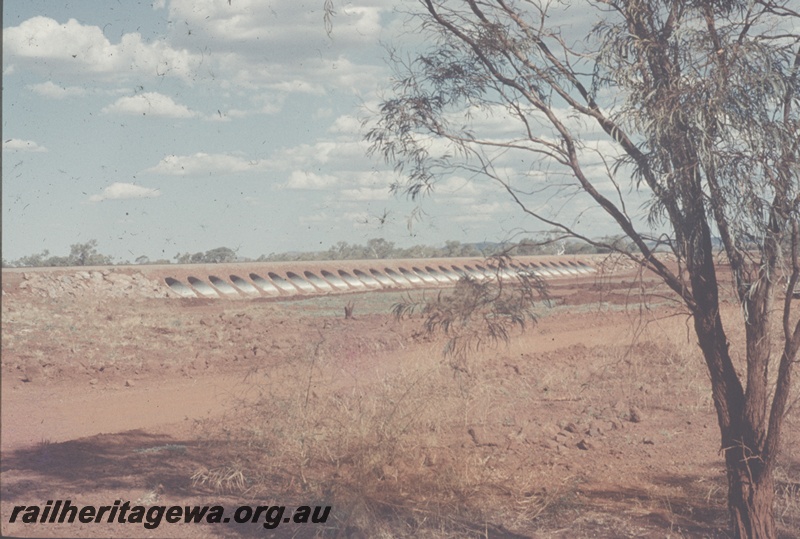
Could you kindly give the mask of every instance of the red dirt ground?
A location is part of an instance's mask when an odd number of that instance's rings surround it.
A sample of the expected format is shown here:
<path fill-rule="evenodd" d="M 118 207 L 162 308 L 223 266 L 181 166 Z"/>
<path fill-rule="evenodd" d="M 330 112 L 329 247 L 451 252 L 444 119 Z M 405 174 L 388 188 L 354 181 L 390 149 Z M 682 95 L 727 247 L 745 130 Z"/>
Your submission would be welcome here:
<path fill-rule="evenodd" d="M 607 282 L 559 283 L 551 290 L 558 306 L 542 310 L 538 324 L 506 345 L 472 355 L 467 373 L 451 369 L 441 355 L 443 340 L 423 335 L 419 318 L 396 321 L 388 310 L 402 295 L 376 292 L 288 301 L 147 299 L 39 298 L 5 284 L 2 306 L 2 406 L 0 531 L 3 535 L 47 537 L 264 537 L 462 537 L 725 537 L 725 478 L 708 381 L 685 315 L 649 282 L 634 286 L 633 275 Z M 12 507 L 68 498 L 75 505 L 110 505 L 116 500 L 146 503 L 154 491 L 159 505 L 218 504 L 231 508 L 244 504 L 333 504 L 333 516 L 325 526 L 283 526 L 268 532 L 259 525 L 165 524 L 151 531 L 136 524 L 9 524 Z M 776 476 L 778 485 L 776 508 L 782 537 L 800 537 L 800 413 L 795 406 L 787 420 L 786 448 Z M 226 467 L 242 471 L 243 483 L 213 481 L 208 472 Z M 356 319 L 343 320 L 343 305 L 353 300 Z M 735 321 L 736 307 L 728 303 L 724 315 Z M 731 330 L 733 351 L 742 337 Z M 642 308 L 640 287 L 650 296 Z"/>

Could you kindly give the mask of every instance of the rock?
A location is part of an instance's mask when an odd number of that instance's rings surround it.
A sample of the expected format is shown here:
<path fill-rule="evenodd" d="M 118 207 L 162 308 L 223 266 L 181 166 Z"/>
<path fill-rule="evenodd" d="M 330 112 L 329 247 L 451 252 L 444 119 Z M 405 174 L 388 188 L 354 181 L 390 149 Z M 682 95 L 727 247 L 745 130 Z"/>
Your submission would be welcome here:
<path fill-rule="evenodd" d="M 89 384 L 92 385 L 96 385 L 100 382 L 99 381 L 97 378 L 93 378 L 89 380 Z"/>
<path fill-rule="evenodd" d="M 642 443 L 646 445 L 654 445 L 654 443 L 655 443 L 653 439 L 648 437 L 644 437 L 646 438 L 643 438 Z"/>
<path fill-rule="evenodd" d="M 542 446 L 548 449 L 554 450 L 558 448 L 559 444 L 554 440 L 546 439 L 542 441 Z"/>
<path fill-rule="evenodd" d="M 125 387 L 134 387 L 135 385 L 135 383 L 131 380 L 129 379 L 125 381 Z"/>
<path fill-rule="evenodd" d="M 594 445 L 590 442 L 585 439 L 581 439 L 576 445 L 577 448 L 581 450 L 587 450 L 594 449 Z"/>
<path fill-rule="evenodd" d="M 587 429 L 586 434 L 589 436 L 594 437 L 598 437 L 602 436 L 602 431 L 600 428 L 594 427 L 592 428 Z"/>
<path fill-rule="evenodd" d="M 631 406 L 630 411 L 630 421 L 634 423 L 639 423 L 643 421 L 644 417 L 641 410 L 635 406 Z"/>
<path fill-rule="evenodd" d="M 563 430 L 567 431 L 567 432 L 575 434 L 579 432 L 579 429 L 574 423 L 570 422 L 563 427 Z"/>
<path fill-rule="evenodd" d="M 39 379 L 43 375 L 41 367 L 33 365 L 29 365 L 24 368 L 20 381 L 27 383 L 31 383 Z"/>

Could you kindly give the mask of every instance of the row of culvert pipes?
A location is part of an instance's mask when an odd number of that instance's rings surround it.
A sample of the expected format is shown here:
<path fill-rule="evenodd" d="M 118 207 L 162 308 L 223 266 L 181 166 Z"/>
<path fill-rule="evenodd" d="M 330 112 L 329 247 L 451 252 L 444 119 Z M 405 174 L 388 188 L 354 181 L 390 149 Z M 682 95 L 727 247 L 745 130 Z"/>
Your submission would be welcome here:
<path fill-rule="evenodd" d="M 191 275 L 185 278 L 185 282 L 175 277 L 166 277 L 164 281 L 172 291 L 185 298 L 254 297 L 273 297 L 303 295 L 315 295 L 385 289 L 401 289 L 452 286 L 464 275 L 478 280 L 498 277 L 514 280 L 523 274 L 543 279 L 585 276 L 597 271 L 592 265 L 583 262 L 571 261 L 529 262 L 515 261 L 499 269 L 478 263 L 420 263 L 397 265 L 380 269 L 368 267 L 361 263 L 362 269 L 351 267 L 344 269 L 326 269 L 285 271 L 273 266 L 274 271 L 264 270 L 239 272 L 249 278 L 231 273 L 227 280 L 215 275 L 208 275 L 205 280 Z"/>

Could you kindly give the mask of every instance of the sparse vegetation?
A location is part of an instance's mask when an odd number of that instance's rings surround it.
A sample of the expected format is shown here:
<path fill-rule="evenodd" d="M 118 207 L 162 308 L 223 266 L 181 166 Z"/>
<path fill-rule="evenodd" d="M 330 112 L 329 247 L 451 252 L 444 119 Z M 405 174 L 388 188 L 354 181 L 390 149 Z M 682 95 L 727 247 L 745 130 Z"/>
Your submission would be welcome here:
<path fill-rule="evenodd" d="M 6 286 L 3 302 L 3 432 L 2 513 L 11 500 L 65 498 L 106 505 L 110 494 L 133 501 L 158 497 L 166 504 L 332 504 L 331 517 L 325 527 L 279 529 L 278 537 L 365 537 L 442 539 L 500 537 L 725 537 L 725 470 L 715 457 L 718 446 L 709 379 L 686 329 L 686 319 L 668 305 L 648 304 L 646 324 L 631 332 L 629 310 L 639 308 L 629 282 L 556 284 L 550 289 L 554 307 L 536 306 L 537 328 L 470 357 L 469 372 L 452 369 L 441 353 L 448 339 L 419 332 L 420 319 L 396 321 L 389 311 L 398 301 L 420 301 L 424 292 L 371 292 L 353 296 L 321 296 L 286 302 L 105 300 L 82 296 L 61 300 L 39 298 Z M 796 492 L 800 481 L 798 407 L 787 414 L 787 449 L 776 468 L 776 519 L 786 539 L 800 526 Z M 47 400 L 53 393 L 79 399 L 85 407 L 70 409 L 46 437 L 35 436 L 32 449 L 20 441 L 27 429 L 49 429 L 40 419 L 65 411 L 61 400 Z M 250 536 L 253 526 L 242 529 L 214 527 L 173 532 L 177 535 Z M 80 531 L 97 536 L 137 536 L 140 528 L 97 525 Z M 356 317 L 345 322 L 343 308 L 349 300 L 356 302 Z M 53 524 L 52 535 L 68 535 L 73 528 Z M 737 306 L 723 303 L 726 320 L 737 315 Z M 98 417 L 106 417 L 105 427 L 92 427 Z M 731 347 L 740 345 L 741 335 L 732 337 Z"/>
<path fill-rule="evenodd" d="M 517 242 L 485 243 L 463 243 L 456 241 L 446 241 L 443 247 L 418 245 L 407 248 L 396 247 L 394 243 L 381 238 L 371 239 L 364 245 L 339 242 L 325 251 L 273 253 L 259 256 L 254 260 L 262 262 L 337 260 L 425 258 L 516 256 L 607 253 L 611 251 L 604 244 L 620 245 L 627 244 L 620 238 L 603 238 L 595 245 L 580 241 L 570 241 L 553 232 L 540 235 L 536 238 L 525 238 Z M 109 265 L 115 264 L 113 257 L 97 253 L 97 239 L 85 243 L 72 245 L 70 255 L 65 257 L 53 256 L 46 250 L 39 254 L 25 256 L 15 260 L 2 262 L 3 267 L 41 267 Z M 237 255 L 236 250 L 226 247 L 219 247 L 204 252 L 188 253 L 178 253 L 173 257 L 176 264 L 198 264 L 241 262 L 251 260 Z M 143 254 L 135 259 L 134 264 L 147 265 L 171 264 L 169 259 L 152 260 Z M 127 260 L 117 264 L 130 264 Z"/>
<path fill-rule="evenodd" d="M 238 257 L 235 250 L 225 247 L 219 247 L 205 252 L 199 252 L 192 254 L 186 253 L 174 255 L 175 261 L 179 264 L 190 264 L 217 263 L 236 262 Z"/>
<path fill-rule="evenodd" d="M 96 266 L 109 265 L 113 264 L 113 257 L 99 253 L 97 249 L 97 240 L 92 239 L 87 242 L 71 245 L 69 255 L 65 256 L 51 256 L 47 249 L 38 254 L 26 256 L 10 263 L 10 267 L 47 267 L 70 266 Z"/>
<path fill-rule="evenodd" d="M 393 306 L 393 312 L 398 319 L 419 312 L 424 318 L 424 327 L 427 334 L 432 335 L 441 332 L 449 338 L 443 352 L 454 367 L 467 370 L 467 354 L 509 343 L 511 331 L 515 329 L 523 331 L 531 324 L 535 324 L 537 301 L 549 306 L 545 283 L 531 274 L 520 272 L 512 279 L 508 279 L 504 273 L 509 267 L 510 257 L 498 256 L 487 261 L 487 268 L 493 278 L 478 280 L 468 275 L 463 276 L 452 291 L 438 293 L 435 299 L 409 300 L 399 302 Z"/>

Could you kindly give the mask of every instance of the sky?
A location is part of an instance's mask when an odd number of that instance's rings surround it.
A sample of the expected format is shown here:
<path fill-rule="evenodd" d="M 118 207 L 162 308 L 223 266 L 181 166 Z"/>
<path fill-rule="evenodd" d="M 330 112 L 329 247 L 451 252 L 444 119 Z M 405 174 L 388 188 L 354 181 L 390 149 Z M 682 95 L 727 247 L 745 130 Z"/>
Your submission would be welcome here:
<path fill-rule="evenodd" d="M 408 219 L 416 204 L 388 191 L 397 174 L 377 157 L 368 157 L 362 122 L 371 117 L 392 83 L 385 45 L 420 44 L 395 8 L 399 2 L 385 0 L 337 2 L 332 35 L 327 35 L 323 21 L 323 0 L 158 0 L 152 1 L 14 0 L 3 2 L 3 183 L 2 256 L 7 261 L 46 250 L 55 255 L 67 255 L 71 244 L 97 239 L 99 251 L 125 262 L 144 256 L 154 260 L 226 246 L 249 258 L 277 252 L 325 250 L 339 241 L 362 243 L 380 236 L 401 246 L 508 240 L 543 227 L 525 218 L 498 186 L 478 178 L 455 175 L 442 179 L 434 195 L 420 203 L 426 217 L 409 228 Z M 586 208 L 572 200 L 560 204 L 562 213 L 586 216 Z M 610 231 L 598 226 L 591 229 L 598 234 Z M 498 120 L 486 117 L 487 127 Z"/>

